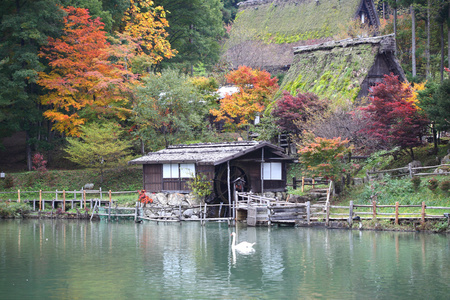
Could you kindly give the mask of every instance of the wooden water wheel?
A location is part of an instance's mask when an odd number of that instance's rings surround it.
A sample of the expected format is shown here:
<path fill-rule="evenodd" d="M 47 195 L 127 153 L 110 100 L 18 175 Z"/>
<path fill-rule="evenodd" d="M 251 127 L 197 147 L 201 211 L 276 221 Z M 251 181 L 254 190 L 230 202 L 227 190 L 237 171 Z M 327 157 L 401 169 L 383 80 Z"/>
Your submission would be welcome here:
<path fill-rule="evenodd" d="M 216 173 L 214 181 L 214 189 L 216 197 L 216 201 L 219 202 L 228 203 L 228 173 L 226 164 L 222 164 Z M 233 187 L 232 185 L 234 181 L 239 178 L 241 179 L 238 185 L 237 189 L 241 191 L 249 191 L 250 187 L 250 178 L 247 174 L 244 168 L 238 165 L 230 165 L 230 189 L 233 193 Z"/>

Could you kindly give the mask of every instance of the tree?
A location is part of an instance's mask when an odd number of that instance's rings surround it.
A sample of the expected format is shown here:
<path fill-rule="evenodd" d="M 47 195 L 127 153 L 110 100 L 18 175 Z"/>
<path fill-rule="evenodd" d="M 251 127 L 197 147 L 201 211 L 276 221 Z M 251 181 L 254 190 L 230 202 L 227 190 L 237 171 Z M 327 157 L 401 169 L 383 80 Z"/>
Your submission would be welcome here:
<path fill-rule="evenodd" d="M 414 156 L 413 147 L 421 145 L 421 136 L 424 134 L 428 121 L 423 114 L 420 114 L 417 107 L 412 99 L 412 90 L 410 86 L 403 84 L 398 80 L 398 76 L 390 75 L 384 76 L 384 81 L 373 87 L 369 93 L 370 104 L 360 109 L 365 113 L 366 122 L 362 132 L 378 141 L 380 145 L 387 147 L 399 146 L 401 149 L 408 150 L 411 157 L 414 161 Z"/>
<path fill-rule="evenodd" d="M 275 106 L 271 113 L 276 119 L 275 123 L 277 124 L 282 131 L 291 133 L 297 135 L 301 133 L 305 128 L 305 124 L 315 118 L 317 114 L 323 114 L 327 108 L 327 103 L 323 100 L 319 100 L 318 96 L 312 93 L 302 93 L 298 92 L 296 96 L 292 96 L 289 92 L 283 90 L 283 96 L 275 102 Z"/>
<path fill-rule="evenodd" d="M 170 25 L 166 19 L 166 12 L 162 6 L 158 6 L 154 7 L 154 2 L 150 0 L 130 0 L 130 7 L 125 11 L 123 19 L 124 25 L 123 31 L 127 32 L 132 37 L 139 40 L 140 45 L 144 51 L 149 57 L 151 65 L 158 64 L 165 58 L 171 58 L 177 53 L 172 48 L 170 42 L 167 38 L 169 34 L 165 29 Z"/>
<path fill-rule="evenodd" d="M 343 174 L 347 172 L 348 166 L 343 157 L 351 152 L 352 147 L 348 145 L 348 140 L 343 140 L 339 137 L 331 139 L 316 137 L 311 142 L 307 142 L 303 147 L 298 150 L 299 158 L 299 162 L 306 166 L 309 173 L 313 176 L 321 176 L 335 181 L 337 179 Z"/>
<path fill-rule="evenodd" d="M 15 132 L 26 131 L 26 154 L 28 171 L 32 166 L 31 158 L 32 148 L 37 148 L 52 139 L 46 135 L 46 131 L 42 122 L 42 115 L 38 97 L 41 91 L 36 83 L 38 72 L 43 70 L 43 65 L 38 56 L 39 48 L 47 43 L 47 37 L 57 35 L 61 27 L 60 21 L 63 16 L 63 12 L 56 4 L 56 0 L 28 1 L 2 0 L 0 4 L 0 125 L 0 137 L 9 136 Z"/>
<path fill-rule="evenodd" d="M 274 94 L 278 90 L 277 77 L 271 78 L 271 74 L 266 71 L 256 70 L 246 66 L 242 66 L 226 75 L 227 81 L 235 85 L 239 88 L 239 92 L 230 95 L 226 95 L 225 98 L 221 99 L 219 109 L 214 109 L 210 110 L 211 114 L 215 116 L 218 121 L 224 120 L 226 124 L 231 127 L 246 127 L 253 121 L 258 113 L 262 113 L 270 102 Z"/>
<path fill-rule="evenodd" d="M 192 0 L 188 1 L 180 0 L 155 0 L 156 5 L 160 5 L 170 12 L 167 17 L 170 26 L 167 30 L 169 34 L 168 40 L 172 47 L 178 51 L 178 55 L 167 63 L 174 68 L 174 64 L 183 68 L 187 72 L 193 73 L 193 67 L 201 62 L 208 66 L 215 64 L 219 60 L 220 48 L 219 42 L 225 33 L 222 18 L 222 11 L 223 5 L 221 0 Z"/>
<path fill-rule="evenodd" d="M 150 74 L 142 79 L 142 86 L 136 86 L 136 102 L 133 108 L 133 114 L 131 120 L 135 125 L 133 133 L 137 138 L 141 140 L 141 152 L 145 153 L 143 145 L 147 144 L 151 150 L 157 150 L 175 144 L 188 141 L 202 136 L 207 129 L 204 122 L 207 111 L 207 104 L 202 100 L 204 99 L 195 85 L 192 84 L 186 75 L 183 75 L 172 69 L 168 69 L 156 74 Z"/>
<path fill-rule="evenodd" d="M 124 131 L 118 124 L 112 123 L 105 123 L 103 124 L 95 123 L 80 126 L 81 138 L 72 137 L 67 139 L 68 145 L 65 150 L 69 156 L 68 159 L 73 162 L 85 167 L 95 168 L 100 170 L 101 178 L 101 182 L 103 182 L 103 171 L 108 168 L 124 165 L 131 159 L 130 152 L 131 142 L 120 138 Z"/>
<path fill-rule="evenodd" d="M 42 104 L 51 106 L 43 115 L 54 122 L 54 129 L 70 136 L 80 136 L 80 125 L 85 123 L 91 118 L 102 118 L 109 116 L 118 117 L 125 120 L 127 111 L 123 108 L 123 104 L 127 102 L 126 94 L 132 73 L 126 70 L 122 65 L 112 63 L 109 59 L 109 47 L 103 27 L 99 19 L 92 20 L 86 9 L 69 7 L 64 9 L 68 13 L 64 20 L 64 34 L 59 38 L 49 38 L 48 46 L 44 47 L 39 55 L 48 59 L 51 70 L 48 74 L 40 71 L 38 83 L 47 89 L 47 93 L 41 97 Z"/>

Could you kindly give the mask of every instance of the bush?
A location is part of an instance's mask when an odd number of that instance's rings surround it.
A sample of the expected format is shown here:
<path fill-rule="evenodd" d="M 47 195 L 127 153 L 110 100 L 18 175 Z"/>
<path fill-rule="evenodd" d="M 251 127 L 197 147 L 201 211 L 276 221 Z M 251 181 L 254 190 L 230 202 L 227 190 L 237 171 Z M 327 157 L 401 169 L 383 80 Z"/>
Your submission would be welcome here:
<path fill-rule="evenodd" d="M 438 180 L 435 178 L 433 178 L 428 180 L 428 188 L 432 191 L 434 192 L 437 188 L 439 184 Z"/>
<path fill-rule="evenodd" d="M 0 217 L 3 218 L 21 217 L 28 213 L 30 210 L 30 208 L 27 204 L 23 203 L 9 202 L 0 202 Z"/>
<path fill-rule="evenodd" d="M 14 187 L 14 177 L 12 175 L 8 174 L 5 177 L 3 184 L 5 189 L 8 189 Z"/>
<path fill-rule="evenodd" d="M 421 178 L 417 176 L 416 176 L 412 178 L 411 181 L 413 184 L 414 189 L 416 192 L 419 188 L 421 183 Z"/>
<path fill-rule="evenodd" d="M 450 189 L 450 182 L 449 180 L 445 180 L 439 183 L 439 187 L 442 191 L 447 193 Z"/>

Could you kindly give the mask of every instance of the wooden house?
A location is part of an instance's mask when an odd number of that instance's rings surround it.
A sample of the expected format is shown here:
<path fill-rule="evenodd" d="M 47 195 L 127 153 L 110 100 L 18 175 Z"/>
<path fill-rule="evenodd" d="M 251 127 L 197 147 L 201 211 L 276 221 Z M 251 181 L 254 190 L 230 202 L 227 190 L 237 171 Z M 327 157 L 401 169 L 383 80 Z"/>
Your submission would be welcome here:
<path fill-rule="evenodd" d="M 237 184 L 233 183 L 239 180 L 239 190 L 244 191 L 252 191 L 256 193 L 286 191 L 286 163 L 292 162 L 292 158 L 283 153 L 283 149 L 267 142 L 242 141 L 244 142 L 218 143 L 209 143 L 171 146 L 165 149 L 145 155 L 129 162 L 129 164 L 143 164 L 143 187 L 147 192 L 186 193 L 190 192 L 187 182 L 196 174 L 204 174 L 209 181 L 213 183 L 214 189 L 214 202 L 224 202 L 229 203 L 231 197 L 230 193 Z"/>
<path fill-rule="evenodd" d="M 292 63 L 293 55 L 293 47 L 314 44 L 332 40 L 346 30 L 351 22 L 359 19 L 362 24 L 370 26 L 376 30 L 379 26 L 379 20 L 373 0 L 248 0 L 239 3 L 239 10 L 230 33 L 230 37 L 225 46 L 226 50 L 225 57 L 231 64 L 234 69 L 242 65 L 269 70 L 270 73 L 286 72 Z"/>
<path fill-rule="evenodd" d="M 364 38 L 348 39 L 337 41 L 330 41 L 319 44 L 294 48 L 294 61 L 279 88 L 288 91 L 294 95 L 299 91 L 316 93 L 320 98 L 330 99 L 334 105 L 344 107 L 354 104 L 358 104 L 358 100 L 368 95 L 370 87 L 383 80 L 384 76 L 391 73 L 398 76 L 401 81 L 406 81 L 404 72 L 395 56 L 395 39 L 393 35 Z"/>

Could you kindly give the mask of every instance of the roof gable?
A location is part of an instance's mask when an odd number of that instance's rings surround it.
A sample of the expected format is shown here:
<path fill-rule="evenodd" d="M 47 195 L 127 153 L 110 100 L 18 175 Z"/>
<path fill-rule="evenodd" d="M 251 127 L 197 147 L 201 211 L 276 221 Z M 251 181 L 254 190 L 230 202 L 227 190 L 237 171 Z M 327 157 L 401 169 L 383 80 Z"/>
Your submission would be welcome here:
<path fill-rule="evenodd" d="M 206 143 L 186 145 L 182 145 L 170 146 L 166 149 L 155 152 L 149 153 L 145 156 L 136 159 L 129 162 L 129 164 L 151 164 L 174 163 L 192 163 L 217 165 L 242 156 L 254 151 L 265 147 L 269 149 L 276 155 L 284 159 L 290 159 L 290 157 L 282 153 L 283 149 L 268 142 L 257 142 L 249 141 L 247 142 L 215 143 Z"/>

